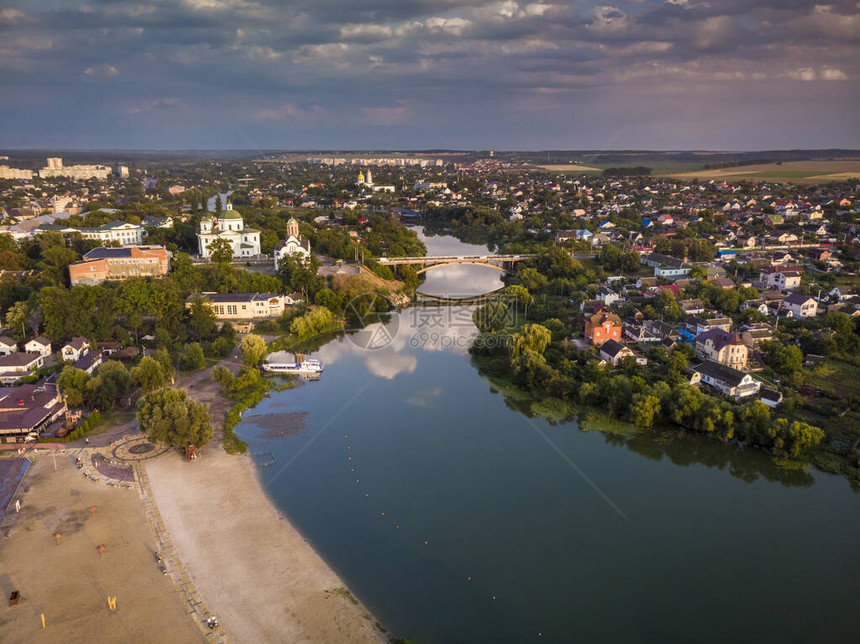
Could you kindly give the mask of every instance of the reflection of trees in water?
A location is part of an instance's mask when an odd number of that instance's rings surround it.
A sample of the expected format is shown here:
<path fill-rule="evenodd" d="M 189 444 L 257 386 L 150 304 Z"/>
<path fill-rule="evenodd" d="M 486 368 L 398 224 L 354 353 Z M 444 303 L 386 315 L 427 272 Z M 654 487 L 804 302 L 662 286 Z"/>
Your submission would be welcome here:
<path fill-rule="evenodd" d="M 668 457 L 673 464 L 684 467 L 694 464 L 699 464 L 725 471 L 734 477 L 749 483 L 755 482 L 761 477 L 768 481 L 777 482 L 786 487 L 810 487 L 815 481 L 814 477 L 806 471 L 784 469 L 778 466 L 772 457 L 760 451 L 737 444 L 726 444 L 707 437 L 685 432 L 670 431 L 672 432 L 646 433 L 629 438 L 606 435 L 607 443 L 626 447 L 631 451 L 656 461 Z"/>
<path fill-rule="evenodd" d="M 725 471 L 732 476 L 748 483 L 756 482 L 760 477 L 771 482 L 777 482 L 786 487 L 808 487 L 815 483 L 814 477 L 807 471 L 780 468 L 771 456 L 761 451 L 738 444 L 727 444 L 709 437 L 690 432 L 668 430 L 664 431 L 652 430 L 630 436 L 601 432 L 607 444 L 623 448 L 657 462 L 667 458 L 675 465 L 685 467 L 696 464 Z M 490 388 L 493 393 L 501 393 L 508 408 L 530 418 L 536 417 L 534 404 L 538 399 L 512 386 L 506 387 L 498 381 L 493 381 Z M 544 418 L 551 426 L 570 424 L 572 429 L 574 423 L 561 423 Z"/>

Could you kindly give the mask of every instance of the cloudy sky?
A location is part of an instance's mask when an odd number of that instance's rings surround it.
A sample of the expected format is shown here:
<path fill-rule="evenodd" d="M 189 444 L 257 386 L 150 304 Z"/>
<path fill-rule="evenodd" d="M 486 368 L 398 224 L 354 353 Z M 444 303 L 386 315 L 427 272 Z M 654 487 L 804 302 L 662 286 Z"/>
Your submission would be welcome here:
<path fill-rule="evenodd" d="M 586 2 L 453 0 L 94 0 L 0 0 L 0 147 L 227 148 L 270 149 L 415 149 L 419 148 L 502 149 L 730 149 L 860 147 L 860 0 L 833 0 L 825 4 L 804 0 L 603 0 L 608 4 Z"/>

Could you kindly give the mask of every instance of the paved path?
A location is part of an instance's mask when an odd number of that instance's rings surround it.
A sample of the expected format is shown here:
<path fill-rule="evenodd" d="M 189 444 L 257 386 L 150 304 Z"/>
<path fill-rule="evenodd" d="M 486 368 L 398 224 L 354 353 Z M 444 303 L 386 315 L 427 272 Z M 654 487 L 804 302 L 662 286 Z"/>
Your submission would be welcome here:
<path fill-rule="evenodd" d="M 182 565 L 174 549 L 153 497 L 145 467 L 140 464 L 133 465 L 138 485 L 138 491 L 144 507 L 145 514 L 154 532 L 158 547 L 163 559 L 163 563 L 188 608 L 188 612 L 198 625 L 206 640 L 210 642 L 226 643 L 230 641 L 220 629 L 210 630 L 206 623 L 211 614 L 204 604 L 196 590 L 189 576 Z"/>

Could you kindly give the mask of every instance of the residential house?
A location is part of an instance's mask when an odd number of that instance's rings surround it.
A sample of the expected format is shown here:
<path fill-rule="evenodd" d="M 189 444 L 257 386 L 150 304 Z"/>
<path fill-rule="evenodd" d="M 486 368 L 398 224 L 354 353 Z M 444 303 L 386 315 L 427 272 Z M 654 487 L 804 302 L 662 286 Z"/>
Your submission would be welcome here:
<path fill-rule="evenodd" d="M 711 283 L 721 289 L 727 290 L 734 289 L 736 286 L 733 280 L 727 277 L 716 277 L 709 280 Z"/>
<path fill-rule="evenodd" d="M 217 319 L 224 320 L 251 321 L 257 319 L 268 319 L 280 317 L 283 313 L 287 305 L 285 296 L 272 293 L 223 293 L 206 292 L 192 295 L 186 300 L 186 307 L 190 308 L 197 298 L 202 298 L 212 309 Z"/>
<path fill-rule="evenodd" d="M 702 333 L 696 336 L 694 348 L 701 358 L 706 359 L 741 370 L 747 369 L 748 348 L 744 343 L 740 335 L 736 333 L 729 333 L 720 329 L 714 329 Z"/>
<path fill-rule="evenodd" d="M 741 303 L 739 307 L 741 311 L 745 311 L 751 309 L 756 310 L 763 314 L 763 315 L 767 315 L 769 311 L 768 306 L 764 299 L 760 298 L 747 300 Z"/>
<path fill-rule="evenodd" d="M 712 329 L 721 329 L 727 332 L 731 331 L 732 323 L 731 318 L 719 318 L 705 319 L 694 316 L 689 319 L 687 325 L 696 336 Z"/>
<path fill-rule="evenodd" d="M 18 351 L 17 342 L 7 336 L 0 336 L 0 355 L 8 355 Z"/>
<path fill-rule="evenodd" d="M 790 311 L 795 318 L 808 318 L 817 315 L 818 302 L 812 297 L 795 292 L 788 295 L 782 303 L 782 309 Z"/>
<path fill-rule="evenodd" d="M 13 384 L 23 377 L 33 375 L 34 371 L 42 367 L 44 363 L 44 358 L 41 354 L 28 352 L 16 352 L 0 357 L 0 383 L 7 384 Z"/>
<path fill-rule="evenodd" d="M 758 349 L 760 344 L 772 340 L 774 331 L 771 325 L 764 323 L 757 323 L 744 326 L 740 328 L 741 337 L 745 345 L 751 349 Z"/>
<path fill-rule="evenodd" d="M 41 383 L 37 385 L 29 384 L 16 387 L 0 389 L 0 443 L 22 442 L 29 437 L 37 438 L 39 432 L 56 420 L 62 417 L 67 407 L 59 394 L 56 384 Z"/>
<path fill-rule="evenodd" d="M 726 396 L 739 399 L 757 395 L 761 387 L 761 383 L 748 374 L 728 366 L 710 360 L 706 360 L 691 369 L 700 374 L 701 381 Z"/>
<path fill-rule="evenodd" d="M 685 314 L 692 315 L 702 313 L 705 311 L 704 302 L 700 299 L 686 299 L 679 302 L 682 310 Z"/>
<path fill-rule="evenodd" d="M 685 276 L 691 273 L 692 267 L 686 264 L 684 260 L 669 256 L 656 253 L 649 253 L 641 256 L 640 263 L 655 268 L 654 276 L 668 278 Z"/>
<path fill-rule="evenodd" d="M 771 267 L 761 270 L 761 280 L 766 288 L 775 288 L 781 290 L 786 290 L 796 288 L 801 284 L 802 271 L 797 267 Z"/>
<path fill-rule="evenodd" d="M 44 357 L 48 357 L 51 355 L 52 349 L 50 340 L 41 335 L 32 339 L 25 344 L 25 351 L 29 352 L 38 353 Z"/>
<path fill-rule="evenodd" d="M 623 298 L 609 287 L 603 286 L 598 289 L 598 291 L 595 298 L 601 301 L 607 306 L 609 306 Z"/>
<path fill-rule="evenodd" d="M 103 355 L 101 351 L 98 350 L 94 351 L 89 351 L 81 355 L 81 357 L 73 363 L 73 368 L 84 371 L 89 374 L 93 374 L 98 367 L 102 364 L 103 359 Z"/>
<path fill-rule="evenodd" d="M 66 361 L 76 362 L 83 356 L 89 352 L 90 348 L 89 341 L 84 337 L 78 337 L 74 338 L 65 344 L 61 349 L 61 355 L 63 360 Z"/>
<path fill-rule="evenodd" d="M 622 360 L 628 357 L 634 358 L 637 363 L 642 365 L 647 364 L 647 359 L 642 356 L 635 353 L 630 348 L 623 345 L 619 342 L 610 338 L 600 346 L 599 354 L 601 358 L 615 367 L 619 366 Z"/>
<path fill-rule="evenodd" d="M 783 402 L 783 396 L 781 392 L 770 388 L 762 387 L 759 394 L 761 402 L 762 402 L 772 408 L 776 407 Z"/>
<path fill-rule="evenodd" d="M 585 329 L 585 338 L 592 344 L 596 346 L 600 346 L 608 340 L 613 339 L 620 340 L 622 333 L 622 326 L 620 317 L 613 313 L 604 310 L 586 318 Z"/>
<path fill-rule="evenodd" d="M 646 334 L 655 340 L 659 341 L 668 338 L 675 340 L 680 338 L 677 328 L 661 320 L 646 320 L 641 324 Z"/>

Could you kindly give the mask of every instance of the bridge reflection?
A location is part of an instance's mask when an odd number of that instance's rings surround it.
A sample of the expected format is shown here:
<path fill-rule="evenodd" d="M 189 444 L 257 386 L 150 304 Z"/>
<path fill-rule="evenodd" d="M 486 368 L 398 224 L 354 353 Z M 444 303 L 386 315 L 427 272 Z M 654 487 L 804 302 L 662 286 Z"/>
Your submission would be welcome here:
<path fill-rule="evenodd" d="M 410 304 L 412 306 L 429 306 L 464 305 L 479 305 L 499 298 L 503 293 L 506 287 L 503 286 L 493 291 L 479 295 L 458 297 L 434 296 L 416 291 L 414 296 Z"/>

